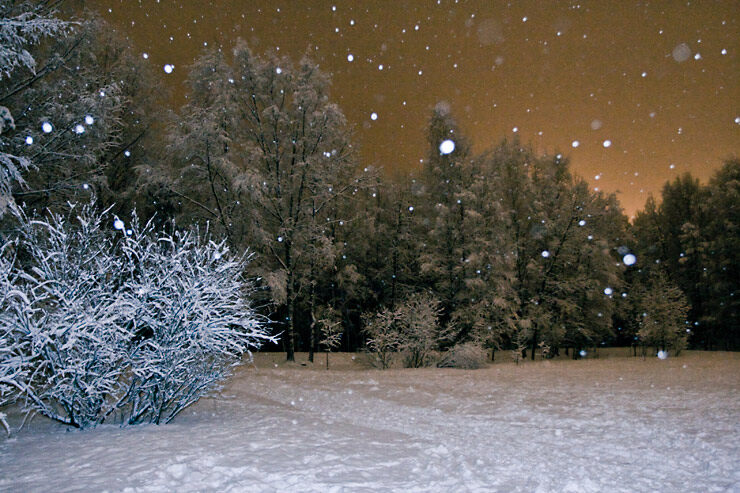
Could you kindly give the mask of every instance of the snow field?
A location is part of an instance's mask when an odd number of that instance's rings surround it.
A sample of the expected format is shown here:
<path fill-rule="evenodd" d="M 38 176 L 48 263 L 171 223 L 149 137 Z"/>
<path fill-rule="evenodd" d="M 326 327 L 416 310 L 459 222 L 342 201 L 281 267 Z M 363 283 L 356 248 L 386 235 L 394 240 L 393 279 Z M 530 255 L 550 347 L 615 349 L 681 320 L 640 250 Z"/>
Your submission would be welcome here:
<path fill-rule="evenodd" d="M 218 396 L 203 400 L 168 426 L 102 427 L 86 432 L 67 431 L 37 418 L 32 427 L 0 443 L 0 491 L 256 491 L 411 491 L 589 492 L 684 491 L 740 491 L 740 354 L 690 352 L 669 360 L 620 358 L 583 361 L 530 362 L 517 366 L 507 362 L 476 371 L 446 369 L 326 371 L 285 364 L 275 368 L 267 355 L 257 355 L 257 368 L 244 366 Z"/>

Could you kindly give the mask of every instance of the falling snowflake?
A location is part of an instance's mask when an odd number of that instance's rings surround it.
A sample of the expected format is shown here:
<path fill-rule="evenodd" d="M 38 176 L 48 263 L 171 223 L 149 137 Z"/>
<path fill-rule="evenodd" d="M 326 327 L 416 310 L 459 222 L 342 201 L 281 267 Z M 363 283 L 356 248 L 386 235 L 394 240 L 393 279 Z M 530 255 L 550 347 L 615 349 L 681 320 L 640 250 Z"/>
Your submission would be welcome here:
<path fill-rule="evenodd" d="M 623 257 L 623 261 L 624 265 L 630 266 L 635 264 L 637 260 L 635 255 L 630 253 L 631 254 L 627 254 Z"/>
<path fill-rule="evenodd" d="M 439 150 L 441 154 L 446 155 L 452 153 L 455 149 L 455 144 L 453 140 L 447 139 L 442 142 L 439 146 Z"/>
<path fill-rule="evenodd" d="M 685 43 L 680 43 L 674 47 L 672 52 L 672 56 L 676 62 L 680 63 L 688 60 L 691 55 L 691 50 L 689 46 Z"/>

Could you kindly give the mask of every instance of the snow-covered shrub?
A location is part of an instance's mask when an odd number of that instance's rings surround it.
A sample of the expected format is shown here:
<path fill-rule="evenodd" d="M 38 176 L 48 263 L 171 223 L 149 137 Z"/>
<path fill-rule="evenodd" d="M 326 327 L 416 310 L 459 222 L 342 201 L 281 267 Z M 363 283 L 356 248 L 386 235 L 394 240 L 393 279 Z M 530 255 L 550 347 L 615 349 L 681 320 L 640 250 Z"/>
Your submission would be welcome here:
<path fill-rule="evenodd" d="M 447 367 L 465 369 L 478 369 L 485 366 L 487 358 L 486 351 L 480 345 L 473 342 L 466 342 L 454 346 L 443 355 L 437 366 L 441 368 Z"/>
<path fill-rule="evenodd" d="M 364 327 L 363 331 L 368 337 L 366 344 L 366 348 L 370 355 L 370 362 L 375 366 L 381 369 L 385 369 L 389 368 L 392 362 L 393 356 L 397 351 L 401 342 L 399 326 L 400 320 L 398 311 L 386 308 L 375 314 L 366 314 L 364 317 Z"/>
<path fill-rule="evenodd" d="M 427 293 L 411 295 L 397 309 L 400 322 L 400 350 L 404 352 L 404 367 L 417 368 L 430 365 L 433 352 L 437 350 L 443 337 L 438 321 L 441 311 L 439 300 Z"/>
<path fill-rule="evenodd" d="M 55 420 L 78 427 L 87 427 L 101 421 L 113 409 L 116 399 L 126 391 L 121 381 L 125 372 L 123 347 L 129 338 L 125 325 L 125 305 L 120 293 L 121 277 L 124 272 L 123 258 L 116 254 L 116 244 L 103 223 L 107 215 L 98 213 L 89 205 L 81 208 L 71 205 L 69 215 L 49 214 L 47 218 L 30 220 L 20 215 L 19 259 L 16 264 L 18 275 L 25 282 L 15 287 L 25 293 L 28 306 L 16 309 L 15 319 L 10 322 L 26 350 L 24 356 L 30 363 L 30 379 L 23 395 L 33 409 Z"/>
<path fill-rule="evenodd" d="M 29 363 L 24 355 L 28 353 L 28 340 L 23 337 L 23 333 L 14 321 L 20 318 L 28 311 L 28 301 L 22 289 L 16 287 L 20 281 L 17 277 L 17 273 L 13 270 L 14 258 L 14 244 L 9 242 L 0 247 L 0 408 L 16 400 L 26 386 L 29 374 Z M 9 432 L 8 424 L 4 419 L 4 414 L 0 412 L 0 424 Z"/>
<path fill-rule="evenodd" d="M 132 334 L 126 355 L 131 374 L 128 382 L 126 414 L 129 423 L 170 421 L 182 410 L 216 387 L 229 373 L 232 366 L 240 361 L 244 353 L 269 338 L 258 317 L 244 300 L 252 294 L 252 285 L 241 278 L 247 258 L 229 256 L 224 242 L 203 241 L 195 232 L 176 232 L 172 235 L 161 233 L 151 242 L 148 231 L 138 232 L 135 227 L 131 235 L 125 237 L 123 243 L 127 268 L 132 270 L 123 287 L 129 318 L 126 323 L 127 330 Z"/>
<path fill-rule="evenodd" d="M 154 233 L 149 225 L 140 228 L 135 220 L 128 230 L 120 219 L 96 211 L 93 203 L 82 207 L 71 205 L 68 215 L 51 214 L 45 219 L 29 220 L 22 216 L 16 267 L 9 270 L 11 290 L 20 294 L 5 297 L 12 309 L 3 311 L 3 335 L 0 368 L 13 368 L 13 351 L 19 351 L 28 368 L 21 368 L 28 383 L 21 386 L 28 407 L 60 422 L 82 428 L 94 426 L 114 414 L 125 423 L 170 421 L 183 409 L 217 386 L 250 347 L 258 347 L 263 340 L 271 339 L 247 301 L 253 286 L 241 278 L 247 257 L 231 257 L 223 244 L 203 239 L 195 232 Z"/>
<path fill-rule="evenodd" d="M 445 333 L 440 327 L 438 319 L 441 312 L 439 300 L 432 295 L 425 293 L 409 295 L 396 309 L 385 308 L 375 314 L 365 314 L 363 330 L 368 337 L 366 344 L 373 365 L 385 370 L 390 366 L 394 353 L 399 352 L 403 353 L 405 367 L 417 368 L 430 365 L 432 355 L 446 338 Z"/>

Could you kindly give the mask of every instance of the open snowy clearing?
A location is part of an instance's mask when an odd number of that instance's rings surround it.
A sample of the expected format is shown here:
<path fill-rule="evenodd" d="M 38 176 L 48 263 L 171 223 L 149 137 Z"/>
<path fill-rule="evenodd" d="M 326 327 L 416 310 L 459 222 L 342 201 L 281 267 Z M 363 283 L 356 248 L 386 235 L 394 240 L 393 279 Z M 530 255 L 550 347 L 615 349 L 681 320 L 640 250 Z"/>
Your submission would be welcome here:
<path fill-rule="evenodd" d="M 630 358 L 494 364 L 483 370 L 352 370 L 361 365 L 346 355 L 331 355 L 339 371 L 321 371 L 324 355 L 319 355 L 316 369 L 279 363 L 283 355 L 257 354 L 257 368 L 242 368 L 219 396 L 203 400 L 169 425 L 126 428 L 104 426 L 92 431 L 67 431 L 37 417 L 28 429 L 0 442 L 0 491 L 474 491 L 527 492 L 740 491 L 740 354 L 690 352 L 667 360 Z"/>

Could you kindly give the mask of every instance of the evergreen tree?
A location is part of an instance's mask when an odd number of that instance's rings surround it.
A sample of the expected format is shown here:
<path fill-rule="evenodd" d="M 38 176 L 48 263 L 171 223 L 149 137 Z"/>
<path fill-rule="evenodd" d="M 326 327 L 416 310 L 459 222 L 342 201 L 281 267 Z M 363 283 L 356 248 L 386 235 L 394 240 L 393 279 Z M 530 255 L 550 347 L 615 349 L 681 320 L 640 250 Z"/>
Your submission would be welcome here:
<path fill-rule="evenodd" d="M 474 252 L 472 223 L 479 215 L 472 207 L 475 197 L 470 189 L 471 181 L 470 146 L 462 134 L 446 103 L 438 103 L 434 110 L 428 126 L 428 155 L 422 170 L 418 192 L 420 203 L 415 210 L 417 238 L 422 241 L 420 266 L 423 283 L 432 287 L 441 304 L 443 325 L 452 326 L 457 333 L 455 341 L 467 338 L 471 332 L 474 321 L 471 315 L 471 303 L 475 301 L 474 288 L 469 281 L 474 278 L 470 264 Z"/>
<path fill-rule="evenodd" d="M 652 268 L 649 273 L 646 280 L 633 286 L 632 290 L 637 308 L 638 336 L 643 346 L 652 346 L 662 351 L 671 350 L 677 356 L 686 345 L 687 335 L 687 328 L 686 317 L 690 308 L 682 291 L 671 282 L 660 268 Z"/>
<path fill-rule="evenodd" d="M 740 159 L 730 159 L 712 177 L 707 187 L 706 201 L 702 204 L 705 221 L 700 224 L 701 243 L 696 253 L 701 255 L 701 263 L 704 267 L 699 277 L 706 294 L 703 317 L 700 321 L 700 326 L 693 329 L 713 340 L 721 348 L 727 350 L 740 350 Z"/>

